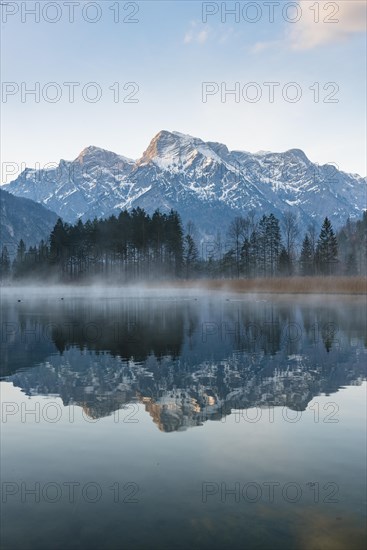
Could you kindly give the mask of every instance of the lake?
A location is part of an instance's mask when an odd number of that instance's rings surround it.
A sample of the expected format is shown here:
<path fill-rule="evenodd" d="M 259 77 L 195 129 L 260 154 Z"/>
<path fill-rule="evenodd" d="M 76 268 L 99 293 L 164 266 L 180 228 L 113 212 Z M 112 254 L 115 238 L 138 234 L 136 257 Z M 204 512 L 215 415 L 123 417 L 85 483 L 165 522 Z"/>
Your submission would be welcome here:
<path fill-rule="evenodd" d="M 55 289 L 2 289 L 1 411 L 2 543 L 3 549 L 118 549 L 122 548 L 273 549 L 364 549 L 366 533 L 366 387 L 367 339 L 365 297 L 245 295 L 222 292 L 103 288 Z"/>

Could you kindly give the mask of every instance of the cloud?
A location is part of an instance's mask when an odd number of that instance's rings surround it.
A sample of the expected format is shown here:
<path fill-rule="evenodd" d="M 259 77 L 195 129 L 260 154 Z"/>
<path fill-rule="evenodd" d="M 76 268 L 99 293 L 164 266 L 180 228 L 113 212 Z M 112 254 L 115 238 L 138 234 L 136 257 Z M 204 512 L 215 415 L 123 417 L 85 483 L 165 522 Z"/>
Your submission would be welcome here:
<path fill-rule="evenodd" d="M 345 41 L 355 34 L 366 31 L 366 10 L 367 2 L 364 0 L 345 0 L 337 2 L 331 2 L 327 0 L 321 0 L 316 3 L 312 3 L 307 0 L 299 0 L 299 5 L 302 11 L 299 21 L 293 24 L 292 29 L 287 36 L 287 40 L 292 49 L 297 49 L 301 50 L 310 49 L 326 44 Z"/>
<path fill-rule="evenodd" d="M 314 3 L 307 0 L 298 0 L 298 6 L 299 21 L 293 23 L 287 22 L 287 30 L 280 39 L 257 42 L 251 48 L 252 53 L 257 54 L 274 47 L 284 47 L 295 50 L 308 50 L 328 44 L 344 42 L 357 33 L 366 32 L 367 0 L 344 0 L 333 2 L 326 0 L 320 0 Z"/>
<path fill-rule="evenodd" d="M 210 29 L 207 24 L 204 29 L 203 26 L 199 26 L 197 22 L 193 21 L 190 25 L 190 29 L 186 33 L 184 37 L 184 44 L 194 43 L 203 44 L 208 40 Z"/>
<path fill-rule="evenodd" d="M 250 49 L 251 53 L 257 54 L 269 49 L 276 47 L 278 47 L 282 45 L 282 41 L 280 40 L 275 40 L 271 41 L 264 41 L 256 42 Z"/>
<path fill-rule="evenodd" d="M 213 29 L 210 25 L 201 23 L 197 21 L 193 21 L 190 23 L 190 27 L 185 34 L 183 40 L 184 44 L 190 44 L 194 43 L 198 44 L 202 44 L 206 43 L 209 39 L 219 44 L 225 44 L 229 40 L 239 35 L 235 32 L 233 27 L 229 27 L 222 29 Z"/>
<path fill-rule="evenodd" d="M 235 38 L 239 35 L 238 34 L 237 32 L 236 34 L 233 27 L 229 27 L 229 28 L 222 31 L 218 34 L 218 41 L 220 44 L 224 44 L 225 43 L 231 38 Z"/>

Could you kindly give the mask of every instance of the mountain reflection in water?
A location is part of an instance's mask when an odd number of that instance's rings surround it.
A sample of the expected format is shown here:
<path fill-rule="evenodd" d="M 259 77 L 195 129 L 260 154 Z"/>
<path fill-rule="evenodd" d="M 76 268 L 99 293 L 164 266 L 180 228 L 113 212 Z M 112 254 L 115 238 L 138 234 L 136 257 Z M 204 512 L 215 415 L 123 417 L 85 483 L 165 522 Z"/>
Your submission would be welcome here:
<path fill-rule="evenodd" d="M 316 395 L 332 393 L 347 385 L 359 385 L 366 377 L 366 321 L 364 300 L 352 298 L 297 299 L 224 296 L 187 296 L 177 298 L 85 299 L 68 297 L 18 301 L 9 296 L 2 299 L 2 327 L 1 376 L 28 395 L 59 395 L 65 405 L 78 405 L 93 419 L 108 416 L 132 404 L 142 404 L 161 431 L 173 432 L 204 424 L 208 420 L 220 420 L 235 410 L 262 407 L 280 406 L 302 412 Z"/>

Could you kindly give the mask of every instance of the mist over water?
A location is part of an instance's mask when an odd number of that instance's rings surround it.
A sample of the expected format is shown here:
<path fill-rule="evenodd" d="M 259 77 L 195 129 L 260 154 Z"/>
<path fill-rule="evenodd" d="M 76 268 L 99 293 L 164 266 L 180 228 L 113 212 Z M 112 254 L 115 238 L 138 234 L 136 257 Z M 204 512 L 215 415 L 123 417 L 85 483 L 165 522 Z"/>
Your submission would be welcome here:
<path fill-rule="evenodd" d="M 14 287 L 1 289 L 1 313 L 2 343 L 1 360 L 2 438 L 7 441 L 2 450 L 4 548 L 102 548 L 137 547 L 186 548 L 192 544 L 205 548 L 242 547 L 303 548 L 330 548 L 363 548 L 365 533 L 365 482 L 366 302 L 364 296 L 303 296 L 248 294 L 193 288 L 134 286 L 124 288 L 98 285 L 83 287 Z"/>

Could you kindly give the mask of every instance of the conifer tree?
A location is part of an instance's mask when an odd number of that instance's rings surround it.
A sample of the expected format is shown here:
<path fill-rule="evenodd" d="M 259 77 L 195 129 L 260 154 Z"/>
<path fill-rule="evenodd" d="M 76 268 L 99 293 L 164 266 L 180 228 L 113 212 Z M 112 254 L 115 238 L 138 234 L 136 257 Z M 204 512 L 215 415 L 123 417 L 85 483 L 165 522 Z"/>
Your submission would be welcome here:
<path fill-rule="evenodd" d="M 8 280 L 10 276 L 11 266 L 9 254 L 6 245 L 4 245 L 2 249 L 2 251 L 0 259 L 0 278 L 3 282 L 4 281 Z"/>
<path fill-rule="evenodd" d="M 279 271 L 280 275 L 284 276 L 288 276 L 291 275 L 291 258 L 287 251 L 288 250 L 284 247 L 283 246 L 279 256 Z"/>
<path fill-rule="evenodd" d="M 21 239 L 18 244 L 16 257 L 13 262 L 13 269 L 14 277 L 18 278 L 19 277 L 23 276 L 25 269 L 26 251 L 26 247 L 24 241 Z"/>
<path fill-rule="evenodd" d="M 190 234 L 187 234 L 184 239 L 184 248 L 183 261 L 185 268 L 186 279 L 192 276 L 192 275 L 196 273 L 198 267 L 198 263 L 199 255 L 197 247 L 193 238 Z"/>
<path fill-rule="evenodd" d="M 303 241 L 300 259 L 301 274 L 305 276 L 314 275 L 314 254 L 312 249 L 312 245 L 308 232 L 306 234 Z"/>
<path fill-rule="evenodd" d="M 326 217 L 322 226 L 317 244 L 316 253 L 316 260 L 319 273 L 326 275 L 334 274 L 336 271 L 338 260 L 338 246 L 337 239 L 334 233 L 330 220 Z"/>

